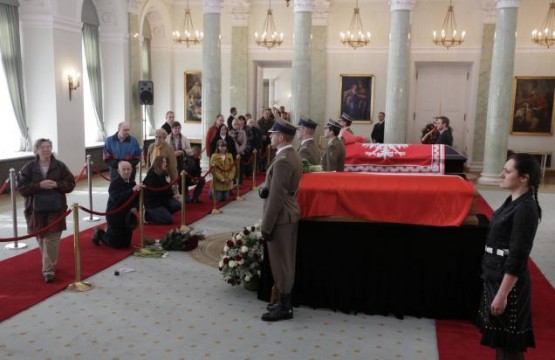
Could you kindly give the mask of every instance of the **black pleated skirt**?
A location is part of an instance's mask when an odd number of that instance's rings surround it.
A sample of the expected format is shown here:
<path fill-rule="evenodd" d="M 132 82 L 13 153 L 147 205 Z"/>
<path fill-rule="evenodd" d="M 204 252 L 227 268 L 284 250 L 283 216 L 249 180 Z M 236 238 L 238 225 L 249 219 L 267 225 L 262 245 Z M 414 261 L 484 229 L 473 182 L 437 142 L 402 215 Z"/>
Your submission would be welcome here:
<path fill-rule="evenodd" d="M 493 316 L 491 313 L 491 304 L 502 282 L 498 281 L 484 280 L 483 292 L 478 314 L 477 324 L 482 334 L 481 344 L 487 346 L 494 348 L 505 348 L 513 351 L 524 352 L 529 347 L 535 347 L 534 335 L 532 325 L 531 300 L 531 287 L 529 274 L 527 271 L 522 274 L 508 296 L 506 310 L 501 316 Z"/>

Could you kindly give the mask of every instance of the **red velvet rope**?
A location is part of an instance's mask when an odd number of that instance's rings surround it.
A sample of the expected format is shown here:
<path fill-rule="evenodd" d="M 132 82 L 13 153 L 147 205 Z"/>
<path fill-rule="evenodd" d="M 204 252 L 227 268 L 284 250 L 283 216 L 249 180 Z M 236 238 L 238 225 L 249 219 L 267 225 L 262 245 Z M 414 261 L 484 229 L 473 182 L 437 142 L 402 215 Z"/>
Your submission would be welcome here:
<path fill-rule="evenodd" d="M 140 193 L 135 191 L 125 203 L 121 205 L 117 208 L 111 211 L 107 212 L 99 212 L 86 208 L 82 206 L 79 206 L 79 210 L 80 209 L 88 213 L 101 216 L 108 216 L 116 214 L 124 210 L 134 199 L 134 198 Z"/>
<path fill-rule="evenodd" d="M 0 238 L 0 242 L 7 242 L 27 239 L 41 234 L 52 228 L 59 223 L 73 211 L 69 209 L 68 208 L 60 217 L 56 219 L 48 225 L 36 231 L 26 235 L 12 238 Z"/>
<path fill-rule="evenodd" d="M 80 181 L 82 178 L 86 170 L 87 166 L 85 165 L 84 165 L 80 173 L 76 178 L 75 176 L 75 181 L 76 183 Z"/>
<path fill-rule="evenodd" d="M 99 171 L 99 170 L 94 164 L 93 169 L 93 171 L 97 174 L 104 179 L 108 181 L 111 181 L 111 179 L 103 175 L 101 171 Z"/>
<path fill-rule="evenodd" d="M 4 183 L 0 189 L 0 195 L 4 193 L 7 188 L 9 184 L 9 177 Z"/>

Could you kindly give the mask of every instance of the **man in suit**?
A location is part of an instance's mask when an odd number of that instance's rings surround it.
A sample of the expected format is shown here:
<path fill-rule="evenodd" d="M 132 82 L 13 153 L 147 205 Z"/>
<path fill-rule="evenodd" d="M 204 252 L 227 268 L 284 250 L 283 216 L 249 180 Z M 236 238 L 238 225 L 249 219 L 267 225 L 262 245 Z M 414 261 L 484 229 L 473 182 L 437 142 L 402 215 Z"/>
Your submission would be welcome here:
<path fill-rule="evenodd" d="M 137 196 L 127 207 L 114 214 L 106 216 L 107 224 L 106 231 L 97 227 L 93 234 L 92 241 L 97 247 L 101 243 L 107 246 L 115 248 L 126 248 L 130 246 L 133 232 L 136 226 L 136 219 L 139 197 Z M 130 163 L 126 161 L 120 161 L 118 164 L 118 176 L 110 182 L 108 191 L 109 195 L 106 212 L 110 212 L 120 207 L 128 201 L 134 192 L 139 192 L 143 184 L 136 184 L 134 179 L 131 179 L 131 174 L 133 169 Z"/>
<path fill-rule="evenodd" d="M 300 216 L 300 211 L 295 197 L 302 175 L 302 163 L 299 156 L 291 144 L 297 131 L 295 127 L 282 119 L 276 119 L 273 126 L 269 131 L 271 140 L 271 146 L 277 150 L 274 160 L 268 169 L 265 183 L 260 192 L 260 196 L 264 199 L 261 231 L 266 242 L 271 267 L 275 285 L 280 294 L 280 303 L 268 306 L 268 312 L 262 315 L 262 321 L 279 321 L 293 318 L 293 311 L 291 303 L 291 293 L 295 277 L 296 246 L 298 223 Z"/>
<path fill-rule="evenodd" d="M 384 135 L 385 121 L 384 123 L 385 117 L 385 113 L 383 112 L 379 112 L 378 117 L 378 123 L 375 124 L 372 131 L 371 136 L 372 143 L 383 143 L 384 141 Z"/>
<path fill-rule="evenodd" d="M 450 122 L 449 118 L 448 118 L 444 116 L 440 116 L 435 118 L 437 119 L 436 127 L 439 132 L 439 136 L 436 141 L 436 144 L 442 144 L 452 146 L 453 144 L 453 138 L 449 124 Z"/>
<path fill-rule="evenodd" d="M 305 119 L 301 118 L 298 124 L 298 136 L 301 141 L 301 145 L 297 151 L 302 160 L 306 160 L 312 165 L 319 165 L 320 161 L 320 154 L 316 144 L 314 140 L 314 133 L 316 128 L 318 124 L 310 119 Z"/>
<path fill-rule="evenodd" d="M 231 131 L 232 127 L 232 123 L 234 119 L 236 119 L 237 114 L 237 110 L 236 107 L 231 107 L 230 110 L 230 114 L 228 118 L 227 119 L 227 126 Z"/>
<path fill-rule="evenodd" d="M 345 147 L 342 141 L 338 137 L 341 127 L 336 121 L 330 119 L 326 125 L 324 132 L 324 136 L 329 140 L 321 159 L 321 164 L 324 171 L 333 171 L 342 172 L 344 171 L 345 151 Z"/>
<path fill-rule="evenodd" d="M 161 128 L 165 130 L 168 135 L 172 132 L 172 126 L 175 120 L 175 115 L 173 111 L 168 111 L 165 116 L 165 121 Z"/>

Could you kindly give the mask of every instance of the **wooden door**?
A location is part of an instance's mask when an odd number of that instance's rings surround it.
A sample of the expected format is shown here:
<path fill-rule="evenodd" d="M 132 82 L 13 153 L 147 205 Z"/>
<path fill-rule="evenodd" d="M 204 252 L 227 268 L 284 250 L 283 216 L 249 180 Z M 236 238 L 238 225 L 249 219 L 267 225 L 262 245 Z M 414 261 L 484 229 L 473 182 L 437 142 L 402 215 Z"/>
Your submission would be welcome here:
<path fill-rule="evenodd" d="M 423 63 L 416 66 L 416 90 L 413 134 L 412 143 L 420 143 L 422 128 L 428 123 L 432 121 L 434 116 L 447 116 L 450 120 L 454 141 L 452 146 L 459 151 L 466 154 L 465 135 L 467 131 L 467 121 L 466 117 L 468 104 L 470 65 L 465 63 Z"/>

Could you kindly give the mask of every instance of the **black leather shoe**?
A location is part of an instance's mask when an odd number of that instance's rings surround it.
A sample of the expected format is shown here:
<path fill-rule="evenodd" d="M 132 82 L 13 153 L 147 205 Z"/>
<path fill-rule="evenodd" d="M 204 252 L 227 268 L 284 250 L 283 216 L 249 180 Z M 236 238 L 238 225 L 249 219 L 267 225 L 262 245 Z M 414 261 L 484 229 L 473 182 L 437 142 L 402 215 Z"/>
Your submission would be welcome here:
<path fill-rule="evenodd" d="M 272 303 L 274 304 L 269 304 L 266 306 L 266 310 L 268 311 L 272 311 L 273 310 L 279 306 L 279 303 Z"/>
<path fill-rule="evenodd" d="M 45 274 L 44 277 L 45 282 L 48 283 L 53 283 L 55 279 L 55 275 L 53 274 Z"/>
<path fill-rule="evenodd" d="M 264 321 L 272 322 L 284 320 L 288 320 L 293 318 L 293 309 L 291 308 L 283 308 L 281 304 L 277 304 L 277 307 L 267 313 L 263 314 L 261 318 Z"/>
<path fill-rule="evenodd" d="M 101 245 L 100 244 L 101 230 L 99 227 L 96 227 L 93 233 L 92 240 L 93 244 L 97 246 Z"/>

